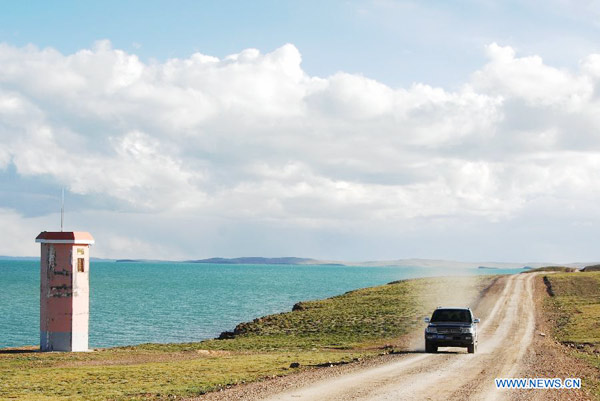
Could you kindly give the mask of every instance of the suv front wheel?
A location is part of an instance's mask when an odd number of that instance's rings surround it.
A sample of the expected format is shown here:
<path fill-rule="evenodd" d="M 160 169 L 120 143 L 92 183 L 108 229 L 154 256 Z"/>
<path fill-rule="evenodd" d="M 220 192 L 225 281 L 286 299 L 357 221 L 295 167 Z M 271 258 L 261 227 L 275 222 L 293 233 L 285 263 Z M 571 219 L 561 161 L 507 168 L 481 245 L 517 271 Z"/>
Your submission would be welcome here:
<path fill-rule="evenodd" d="M 432 344 L 428 341 L 426 341 L 425 345 L 425 349 L 426 353 L 436 353 L 438 349 L 437 345 L 434 345 Z"/>
<path fill-rule="evenodd" d="M 473 344 L 468 345 L 467 347 L 468 353 L 470 353 L 472 354 L 476 352 L 477 346 L 474 342 Z"/>

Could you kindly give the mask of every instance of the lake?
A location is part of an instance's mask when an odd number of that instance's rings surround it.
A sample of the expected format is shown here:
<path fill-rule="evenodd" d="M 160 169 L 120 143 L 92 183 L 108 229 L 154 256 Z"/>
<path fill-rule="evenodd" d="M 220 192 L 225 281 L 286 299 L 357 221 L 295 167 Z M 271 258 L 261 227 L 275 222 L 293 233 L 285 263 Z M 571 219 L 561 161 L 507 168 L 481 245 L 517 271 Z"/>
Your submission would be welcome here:
<path fill-rule="evenodd" d="M 268 314 L 289 311 L 296 302 L 333 296 L 353 289 L 384 284 L 399 279 L 457 274 L 465 275 L 484 274 L 509 274 L 523 271 L 519 269 L 489 270 L 479 269 L 435 269 L 405 266 L 389 267 L 358 267 L 311 265 L 231 265 L 180 263 L 124 263 L 91 261 L 90 270 L 90 348 L 109 347 L 152 342 L 157 343 L 200 341 L 218 336 L 220 332 L 233 329 L 238 323 Z M 0 260 L 0 348 L 39 344 L 39 261 Z"/>

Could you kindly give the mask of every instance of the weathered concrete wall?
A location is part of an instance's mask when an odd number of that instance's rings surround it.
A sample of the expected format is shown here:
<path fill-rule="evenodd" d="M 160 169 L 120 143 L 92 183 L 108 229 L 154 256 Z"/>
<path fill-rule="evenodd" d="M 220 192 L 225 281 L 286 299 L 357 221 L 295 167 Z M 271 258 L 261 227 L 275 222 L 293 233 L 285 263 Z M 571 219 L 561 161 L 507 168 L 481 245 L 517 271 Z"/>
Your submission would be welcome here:
<path fill-rule="evenodd" d="M 41 351 L 71 351 L 70 335 L 72 322 L 72 244 L 52 244 L 44 243 L 41 247 L 41 259 L 40 306 L 41 312 L 40 317 Z"/>
<path fill-rule="evenodd" d="M 88 351 L 89 299 L 89 245 L 41 243 L 40 318 L 40 347 L 42 351 Z M 83 259 L 83 272 L 78 272 L 78 259 Z"/>
<path fill-rule="evenodd" d="M 89 313 L 89 246 L 74 245 L 72 252 L 73 281 L 72 328 L 72 351 L 88 351 Z M 80 272 L 78 268 L 78 259 L 83 259 L 83 272 Z"/>

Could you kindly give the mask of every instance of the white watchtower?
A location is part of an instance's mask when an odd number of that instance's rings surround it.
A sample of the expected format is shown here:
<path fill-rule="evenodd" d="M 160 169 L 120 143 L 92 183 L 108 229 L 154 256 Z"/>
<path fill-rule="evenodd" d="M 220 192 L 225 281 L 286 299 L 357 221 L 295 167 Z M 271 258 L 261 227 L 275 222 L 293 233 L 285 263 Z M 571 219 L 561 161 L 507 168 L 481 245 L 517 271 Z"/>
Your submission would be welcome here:
<path fill-rule="evenodd" d="M 40 351 L 88 351 L 89 302 L 89 246 L 95 243 L 93 238 L 88 232 L 48 232 L 44 231 L 37 236 L 36 242 L 41 243 L 40 310 Z"/>

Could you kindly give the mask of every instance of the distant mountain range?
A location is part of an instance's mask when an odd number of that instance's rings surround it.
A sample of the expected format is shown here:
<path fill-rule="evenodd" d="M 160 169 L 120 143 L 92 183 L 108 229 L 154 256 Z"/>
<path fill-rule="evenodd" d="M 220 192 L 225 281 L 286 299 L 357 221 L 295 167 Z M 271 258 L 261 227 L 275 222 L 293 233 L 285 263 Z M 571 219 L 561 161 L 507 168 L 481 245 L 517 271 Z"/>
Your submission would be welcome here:
<path fill-rule="evenodd" d="M 473 262 L 454 261 L 448 260 L 410 258 L 412 259 L 402 259 L 383 261 L 373 261 L 344 263 L 345 265 L 366 266 L 406 266 L 432 268 L 459 268 L 502 269 L 516 269 L 521 268 L 528 269 L 553 265 L 557 265 L 569 267 L 575 267 L 580 268 L 594 263 L 569 263 L 543 262 L 530 262 L 524 263 L 514 262 L 483 262 L 479 261 Z"/>
<path fill-rule="evenodd" d="M 468 268 L 491 269 L 516 269 L 520 268 L 527 269 L 549 266 L 560 266 L 580 268 L 587 266 L 599 264 L 596 262 L 574 263 L 538 262 L 518 263 L 496 262 L 466 262 L 432 259 L 401 259 L 381 261 L 367 261 L 357 262 L 326 260 L 320 260 L 311 258 L 289 257 L 276 257 L 272 258 L 264 257 L 249 257 L 227 258 L 216 257 L 205 259 L 183 261 L 183 263 L 216 264 L 232 264 L 281 265 L 323 265 L 346 266 L 370 266 L 374 267 L 389 266 L 405 266 L 429 268 L 438 268 L 449 269 L 456 268 L 460 269 Z M 150 260 L 144 259 L 112 259 L 90 258 L 94 261 L 126 263 L 131 262 L 176 263 L 182 263 L 182 261 Z M 0 260 L 39 260 L 39 257 L 20 257 L 0 256 Z"/>
<path fill-rule="evenodd" d="M 260 257 L 240 257 L 238 258 L 214 258 L 186 261 L 189 263 L 218 264 L 256 264 L 271 265 L 275 264 L 284 265 L 311 265 L 330 264 L 343 265 L 343 263 L 333 263 L 321 261 L 309 258 L 287 257 L 270 258 Z"/>
<path fill-rule="evenodd" d="M 555 262 L 534 263 L 530 262 L 526 263 L 488 262 L 466 262 L 431 259 L 402 259 L 382 261 L 371 261 L 353 262 L 343 261 L 321 260 L 309 258 L 287 257 L 270 258 L 262 257 L 240 257 L 238 258 L 214 258 L 185 261 L 189 263 L 220 264 L 260 264 L 269 265 L 273 264 L 290 265 L 327 265 L 350 266 L 371 266 L 375 267 L 386 266 L 406 266 L 430 268 L 463 268 L 508 269 L 522 268 L 528 269 L 552 265 L 557 265 Z M 580 268 L 592 264 L 588 263 L 578 263 L 558 264 L 563 266 Z"/>

